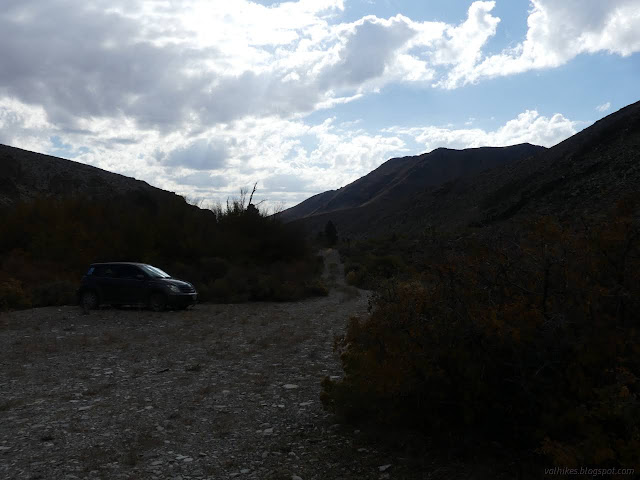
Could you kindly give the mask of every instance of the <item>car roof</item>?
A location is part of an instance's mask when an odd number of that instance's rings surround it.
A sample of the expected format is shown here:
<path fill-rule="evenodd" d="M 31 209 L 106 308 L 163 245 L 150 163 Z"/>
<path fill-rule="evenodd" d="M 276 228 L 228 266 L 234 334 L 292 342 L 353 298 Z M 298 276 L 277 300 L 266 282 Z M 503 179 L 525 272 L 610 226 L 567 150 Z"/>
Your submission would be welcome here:
<path fill-rule="evenodd" d="M 123 262 L 117 261 L 119 262 L 103 262 L 93 263 L 89 265 L 92 266 L 113 265 L 133 265 L 137 266 L 150 265 L 148 264 L 137 262 Z"/>

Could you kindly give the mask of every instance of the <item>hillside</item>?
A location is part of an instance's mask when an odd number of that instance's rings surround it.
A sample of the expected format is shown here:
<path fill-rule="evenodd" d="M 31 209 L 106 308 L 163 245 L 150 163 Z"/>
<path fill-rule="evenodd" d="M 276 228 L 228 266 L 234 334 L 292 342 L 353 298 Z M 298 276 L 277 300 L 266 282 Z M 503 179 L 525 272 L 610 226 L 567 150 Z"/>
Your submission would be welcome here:
<path fill-rule="evenodd" d="M 423 189 L 409 188 L 406 194 L 392 202 L 380 198 L 354 207 L 311 215 L 297 221 L 312 232 L 320 231 L 329 220 L 333 220 L 342 236 L 365 236 L 396 232 L 411 232 L 420 231 L 429 226 L 451 229 L 488 225 L 533 215 L 554 215 L 562 220 L 603 214 L 621 198 L 638 191 L 640 183 L 640 101 L 600 120 L 593 125 L 548 150 L 542 150 L 536 155 L 522 157 L 476 174 L 456 178 Z"/>
<path fill-rule="evenodd" d="M 347 209 L 375 205 L 380 202 L 395 204 L 410 195 L 424 191 L 425 188 L 437 186 L 454 179 L 467 177 L 476 173 L 534 155 L 546 148 L 527 144 L 505 147 L 488 147 L 459 150 L 440 148 L 426 154 L 391 159 L 363 177 L 342 188 L 318 194 L 281 213 L 283 220 L 291 221 L 311 216 Z"/>
<path fill-rule="evenodd" d="M 43 196 L 85 196 L 96 199 L 105 199 L 124 194 L 170 201 L 183 201 L 178 195 L 151 186 L 145 182 L 77 162 L 0 144 L 0 207 L 23 201 L 28 201 Z"/>

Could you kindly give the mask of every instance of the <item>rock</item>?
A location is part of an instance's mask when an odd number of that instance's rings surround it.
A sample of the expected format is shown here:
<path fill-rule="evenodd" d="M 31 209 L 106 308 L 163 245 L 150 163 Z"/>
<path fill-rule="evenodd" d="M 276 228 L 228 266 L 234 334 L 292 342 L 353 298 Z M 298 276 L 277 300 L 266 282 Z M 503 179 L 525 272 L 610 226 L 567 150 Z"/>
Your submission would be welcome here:
<path fill-rule="evenodd" d="M 379 469 L 380 472 L 384 472 L 390 468 L 391 466 L 391 464 L 385 464 L 387 465 L 380 466 Z"/>
<path fill-rule="evenodd" d="M 292 384 L 286 384 L 282 386 L 284 387 L 282 388 L 288 389 L 286 390 L 297 389 L 298 387 L 298 385 Z"/>
<path fill-rule="evenodd" d="M 292 475 L 291 478 L 291 480 L 303 480 L 300 476 L 296 475 Z"/>
<path fill-rule="evenodd" d="M 239 472 L 242 474 L 246 474 L 250 472 L 250 469 L 243 469 Z"/>
<path fill-rule="evenodd" d="M 273 434 L 274 429 L 272 428 L 267 428 L 262 431 L 263 435 L 269 435 Z"/>

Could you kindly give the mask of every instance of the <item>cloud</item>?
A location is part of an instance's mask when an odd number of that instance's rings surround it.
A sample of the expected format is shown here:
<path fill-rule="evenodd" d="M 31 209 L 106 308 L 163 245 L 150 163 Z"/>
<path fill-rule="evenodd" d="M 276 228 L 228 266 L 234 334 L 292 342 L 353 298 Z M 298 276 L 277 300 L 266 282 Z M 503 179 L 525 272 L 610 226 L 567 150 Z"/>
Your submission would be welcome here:
<path fill-rule="evenodd" d="M 285 191 L 293 193 L 301 192 L 305 192 L 309 184 L 309 181 L 295 174 L 276 174 L 265 178 L 260 185 L 268 191 Z"/>
<path fill-rule="evenodd" d="M 435 64 L 450 66 L 449 74 L 436 84 L 450 89 L 460 83 L 475 66 L 482 57 L 482 49 L 488 40 L 495 35 L 500 19 L 489 14 L 495 8 L 495 1 L 476 1 L 469 7 L 467 20 L 456 27 L 448 26 L 444 32 L 444 36 L 434 44 L 435 49 L 430 57 Z"/>
<path fill-rule="evenodd" d="M 519 44 L 498 54 L 489 56 L 477 62 L 470 62 L 453 69 L 442 84 L 447 88 L 455 88 L 464 84 L 477 82 L 480 78 L 511 75 L 531 70 L 557 67 L 566 63 L 581 54 L 603 52 L 625 56 L 640 51 L 640 4 L 635 0 L 562 0 L 531 0 L 531 8 L 527 21 L 528 28 L 526 38 Z"/>
<path fill-rule="evenodd" d="M 610 109 L 611 105 L 610 101 L 605 103 L 600 105 L 599 104 L 596 108 L 597 111 L 602 113 L 607 111 Z"/>
<path fill-rule="evenodd" d="M 265 192 L 289 200 L 349 183 L 394 155 L 412 153 L 416 140 L 422 147 L 500 145 L 525 141 L 549 146 L 574 132 L 577 124 L 558 114 L 548 118 L 529 110 L 493 132 L 474 127 L 479 121 L 460 129 L 434 126 L 378 131 L 330 118 L 323 122 L 307 115 L 380 93 L 387 85 L 404 84 L 452 89 L 487 78 L 560 65 L 583 53 L 605 52 L 626 56 L 640 50 L 640 7 L 635 0 L 532 0 L 526 38 L 513 48 L 487 57 L 485 48 L 501 26 L 493 1 L 471 1 L 466 17 L 454 24 L 415 21 L 403 15 L 381 18 L 371 15 L 346 21 L 344 0 L 308 0 L 277 2 L 267 6 L 250 0 L 160 2 L 149 0 L 58 0 L 4 0 L 0 14 L 0 142 L 42 152 L 68 151 L 76 160 L 146 180 L 161 187 L 224 197 L 255 181 L 264 181 Z"/>
<path fill-rule="evenodd" d="M 487 146 L 503 146 L 527 143 L 549 147 L 554 145 L 576 133 L 577 122 L 568 119 L 559 113 L 549 117 L 542 116 L 535 110 L 527 110 L 494 131 L 487 131 L 479 128 L 471 129 L 456 129 L 444 127 L 430 126 L 406 129 L 394 128 L 386 130 L 389 132 L 411 136 L 428 151 L 441 147 L 455 148 L 460 149 Z"/>
<path fill-rule="evenodd" d="M 174 178 L 176 185 L 186 185 L 195 187 L 199 189 L 218 189 L 227 186 L 228 182 L 227 177 L 220 175 L 210 175 L 206 173 L 199 172 L 180 176 Z"/>
<path fill-rule="evenodd" d="M 227 146 L 224 142 L 204 139 L 198 139 L 185 146 L 178 147 L 168 153 L 163 153 L 159 154 L 160 160 L 163 165 L 184 167 L 197 170 L 218 170 L 226 166 L 229 155 L 229 151 Z"/>

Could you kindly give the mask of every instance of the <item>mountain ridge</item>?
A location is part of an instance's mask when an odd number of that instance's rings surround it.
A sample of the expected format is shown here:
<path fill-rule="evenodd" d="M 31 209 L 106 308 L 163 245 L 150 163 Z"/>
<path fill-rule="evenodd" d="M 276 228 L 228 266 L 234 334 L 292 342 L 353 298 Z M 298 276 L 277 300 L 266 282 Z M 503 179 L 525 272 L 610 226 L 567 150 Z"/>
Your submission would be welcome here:
<path fill-rule="evenodd" d="M 385 162 L 368 174 L 343 187 L 318 194 L 289 209 L 281 212 L 281 218 L 287 222 L 310 216 L 344 209 L 364 206 L 380 201 L 395 201 L 400 197 L 414 193 L 428 187 L 436 186 L 458 177 L 464 177 L 495 166 L 544 151 L 544 147 L 524 143 L 516 145 L 503 147 L 482 147 L 459 150 L 455 149 L 439 148 L 427 153 L 415 156 L 396 157 Z"/>
<path fill-rule="evenodd" d="M 381 202 L 307 216 L 293 221 L 304 226 L 313 234 L 321 231 L 329 220 L 333 221 L 342 236 L 366 236 L 402 232 L 413 233 L 428 227 L 451 229 L 486 226 L 532 215 L 552 215 L 565 220 L 571 220 L 583 216 L 603 215 L 606 210 L 625 196 L 640 191 L 640 102 L 636 102 L 607 116 L 562 142 L 533 156 L 526 156 L 474 174 L 455 178 L 435 186 L 429 186 L 421 191 L 408 191 L 397 203 Z"/>

